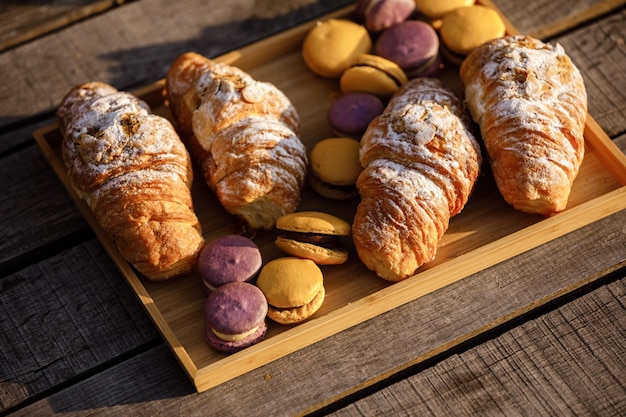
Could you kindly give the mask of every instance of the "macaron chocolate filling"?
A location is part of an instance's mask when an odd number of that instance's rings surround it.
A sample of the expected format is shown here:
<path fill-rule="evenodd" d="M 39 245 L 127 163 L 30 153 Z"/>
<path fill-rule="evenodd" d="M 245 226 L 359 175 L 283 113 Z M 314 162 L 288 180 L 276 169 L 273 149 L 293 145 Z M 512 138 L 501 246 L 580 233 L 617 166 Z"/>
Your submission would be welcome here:
<path fill-rule="evenodd" d="M 385 70 L 384 68 L 380 67 L 375 67 L 377 69 L 384 73 L 387 76 L 395 83 L 398 87 L 402 85 L 406 82 L 406 80 L 399 77 L 397 73 L 394 74 L 393 72 Z M 368 68 L 372 68 L 373 66 L 371 64 L 363 63 L 359 63 L 357 62 L 350 67 L 353 68 L 361 67 Z"/>
<path fill-rule="evenodd" d="M 307 243 L 331 249 L 336 249 L 341 247 L 340 242 L 340 235 L 332 235 L 310 232 L 299 232 L 293 231 L 277 230 L 278 234 L 278 237 L 289 239 L 304 243 Z"/>

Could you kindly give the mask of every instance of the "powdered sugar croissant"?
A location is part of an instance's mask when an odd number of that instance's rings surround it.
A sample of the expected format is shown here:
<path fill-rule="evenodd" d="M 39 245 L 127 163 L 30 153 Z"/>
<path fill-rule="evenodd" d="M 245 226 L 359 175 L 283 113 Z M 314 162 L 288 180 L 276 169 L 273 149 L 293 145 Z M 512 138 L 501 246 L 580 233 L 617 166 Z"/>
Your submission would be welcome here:
<path fill-rule="evenodd" d="M 177 58 L 169 70 L 166 80 L 166 91 L 168 103 L 176 121 L 177 126 L 186 141 L 191 153 L 200 165 L 206 182 L 227 211 L 244 219 L 252 229 L 272 229 L 278 217 L 294 211 L 298 207 L 307 167 L 306 148 L 299 138 L 299 116 L 289 99 L 274 85 L 254 80 L 251 76 L 236 67 L 216 62 L 195 53 L 188 52 Z"/>
<path fill-rule="evenodd" d="M 149 113 L 148 105 L 131 94 L 118 91 L 109 85 L 97 81 L 75 87 L 63 99 L 57 113 L 63 139 L 62 155 L 69 180 L 79 197 L 88 203 L 98 223 L 116 245 L 121 255 L 139 271 L 151 280 L 163 280 L 190 272 L 204 243 L 200 224 L 194 211 L 190 189 L 193 176 L 190 156 L 173 127 L 166 119 Z"/>
<path fill-rule="evenodd" d="M 450 218 L 460 212 L 465 205 L 478 177 L 481 163 L 480 148 L 466 123 L 468 119 L 461 101 L 437 79 L 417 78 L 404 85 L 390 101 L 384 112 L 372 122 L 361 140 L 360 161 L 364 169 L 356 183 L 362 198 L 355 215 L 352 231 L 355 246 L 362 263 L 388 281 L 398 281 L 414 275 L 418 268 L 435 257 L 439 241 L 448 228 Z"/>
<path fill-rule="evenodd" d="M 460 75 L 465 87 L 466 102 L 474 120 L 479 124 L 495 180 L 502 195 L 507 202 L 521 211 L 549 215 L 566 208 L 574 179 L 577 175 L 584 156 L 584 141 L 583 134 L 587 111 L 587 96 L 581 75 L 560 45 L 553 46 L 527 36 L 510 36 L 486 43 L 472 52 L 463 63 L 460 70 Z"/>

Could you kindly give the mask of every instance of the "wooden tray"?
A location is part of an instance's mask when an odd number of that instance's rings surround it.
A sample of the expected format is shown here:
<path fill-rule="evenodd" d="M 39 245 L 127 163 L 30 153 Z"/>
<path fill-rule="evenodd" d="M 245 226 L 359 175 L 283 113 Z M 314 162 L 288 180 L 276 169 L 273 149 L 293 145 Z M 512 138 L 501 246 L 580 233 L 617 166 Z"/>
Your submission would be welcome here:
<path fill-rule="evenodd" d="M 471 199 L 461 214 L 453 218 L 434 261 L 422 268 L 416 276 L 395 284 L 384 281 L 363 266 L 352 247 L 349 260 L 345 265 L 323 267 L 327 296 L 321 309 L 309 321 L 293 326 L 283 326 L 271 322 L 266 340 L 230 356 L 214 351 L 204 342 L 203 294 L 198 273 L 168 282 L 156 283 L 145 280 L 121 257 L 116 248 L 96 223 L 87 205 L 76 197 L 70 188 L 60 156 L 61 136 L 55 124 L 34 132 L 34 136 L 46 157 L 106 249 L 144 306 L 198 390 L 203 391 L 397 307 L 611 214 L 626 208 L 626 158 L 594 121 L 589 117 L 585 133 L 587 152 L 578 178 L 575 183 L 567 210 L 548 219 L 515 211 L 503 201 L 488 174 L 483 174 Z M 300 48 L 303 38 L 315 22 L 310 22 L 216 59 L 245 69 L 257 79 L 273 82 L 289 96 L 300 113 L 302 121 L 302 138 L 309 149 L 316 141 L 333 135 L 326 122 L 326 113 L 332 97 L 338 93 L 338 81 L 318 78 L 306 68 L 301 58 Z M 228 233 L 235 220 L 223 210 L 208 188 L 197 180 L 192 190 L 195 204 L 207 241 Z M 325 211 L 351 221 L 358 202 L 339 203 L 323 199 L 305 187 L 300 209 Z M 134 92 L 152 106 L 155 113 L 171 117 L 162 97 L 163 80 Z M 255 237 L 265 261 L 284 255 L 274 246 L 272 233 L 264 232 Z M 448 85 L 460 92 L 460 82 L 456 74 L 457 68 L 451 67 L 442 76 Z M 353 8 L 349 7 L 323 17 L 352 17 Z M 509 22 L 508 33 L 517 33 Z"/>

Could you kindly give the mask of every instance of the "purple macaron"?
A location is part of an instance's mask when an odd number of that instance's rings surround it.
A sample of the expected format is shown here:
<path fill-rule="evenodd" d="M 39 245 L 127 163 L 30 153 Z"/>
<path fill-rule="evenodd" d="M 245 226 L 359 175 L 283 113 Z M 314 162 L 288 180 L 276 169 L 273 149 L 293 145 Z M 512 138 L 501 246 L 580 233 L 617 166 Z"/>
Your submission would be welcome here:
<path fill-rule="evenodd" d="M 255 285 L 243 282 L 232 282 L 216 288 L 207 298 L 204 305 L 205 329 L 205 340 L 213 348 L 222 352 L 233 353 L 259 342 L 264 338 L 267 332 L 267 323 L 266 318 L 268 307 L 267 301 L 262 291 Z"/>
<path fill-rule="evenodd" d="M 219 237 L 206 244 L 200 253 L 198 260 L 198 270 L 202 279 L 204 291 L 207 295 L 216 288 L 227 283 L 239 281 L 244 282 L 251 282 L 259 272 L 262 265 L 262 256 L 258 247 L 251 239 L 244 236 L 232 234 Z"/>
<path fill-rule="evenodd" d="M 403 69 L 409 78 L 413 78 L 421 76 L 433 76 L 437 75 L 442 66 L 439 50 L 440 45 L 438 36 L 434 28 L 428 23 L 415 20 L 407 20 L 391 27 L 382 32 L 375 44 L 375 50 L 377 54 L 394 62 Z"/>
<path fill-rule="evenodd" d="M 380 98 L 373 94 L 362 92 L 350 92 L 340 96 L 334 100 L 329 109 L 328 114 L 328 122 L 333 131 L 339 136 L 352 137 L 358 139 L 362 136 L 371 121 L 377 116 L 381 114 L 384 108 L 384 103 Z"/>
<path fill-rule="evenodd" d="M 409 18 L 416 8 L 415 0 L 358 0 L 356 6 L 356 15 L 369 32 L 379 32 L 405 20 Z"/>

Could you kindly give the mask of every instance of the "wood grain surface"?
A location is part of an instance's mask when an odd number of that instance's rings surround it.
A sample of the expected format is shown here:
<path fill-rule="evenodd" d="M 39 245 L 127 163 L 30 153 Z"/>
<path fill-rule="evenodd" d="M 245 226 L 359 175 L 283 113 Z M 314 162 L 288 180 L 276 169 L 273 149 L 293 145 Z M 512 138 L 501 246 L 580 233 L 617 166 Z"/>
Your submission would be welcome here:
<path fill-rule="evenodd" d="M 97 14 L 0 52 L 0 176 L 3 186 L 0 219 L 0 415 L 188 415 L 300 415 L 309 413 L 348 416 L 393 415 L 541 415 L 620 416 L 626 414 L 626 346 L 625 305 L 626 219 L 623 211 L 375 318 L 198 395 L 186 375 L 66 193 L 32 139 L 32 131 L 53 121 L 53 111 L 66 89 L 82 81 L 99 79 L 130 90 L 162 78 L 169 62 L 181 51 L 189 48 L 213 57 L 352 2 L 312 1 L 242 1 L 228 2 L 137 0 Z M 497 5 L 523 33 L 537 33 L 562 43 L 583 73 L 590 99 L 590 113 L 621 149 L 626 150 L 625 38 L 623 2 L 591 1 L 534 1 L 496 0 Z"/>

